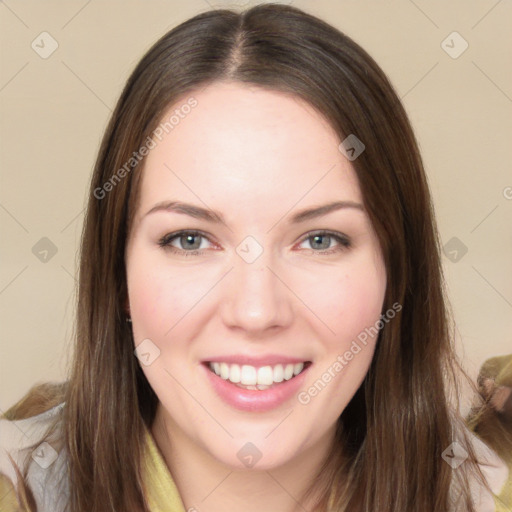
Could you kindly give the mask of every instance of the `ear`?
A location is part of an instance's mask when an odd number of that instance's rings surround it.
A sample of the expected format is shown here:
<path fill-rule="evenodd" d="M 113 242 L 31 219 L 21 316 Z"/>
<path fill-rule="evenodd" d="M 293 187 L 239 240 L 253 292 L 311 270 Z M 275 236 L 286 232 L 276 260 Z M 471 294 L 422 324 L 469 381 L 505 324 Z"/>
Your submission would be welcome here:
<path fill-rule="evenodd" d="M 130 308 L 129 299 L 130 298 L 126 297 L 123 308 L 128 317 L 130 317 Z"/>

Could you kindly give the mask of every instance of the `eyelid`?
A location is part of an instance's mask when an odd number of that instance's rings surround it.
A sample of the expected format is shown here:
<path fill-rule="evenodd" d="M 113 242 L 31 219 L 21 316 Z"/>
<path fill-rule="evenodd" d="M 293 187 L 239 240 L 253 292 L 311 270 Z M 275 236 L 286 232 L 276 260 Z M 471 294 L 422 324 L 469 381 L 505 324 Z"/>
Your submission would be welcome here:
<path fill-rule="evenodd" d="M 174 232 L 169 233 L 160 238 L 158 244 L 165 248 L 174 246 L 170 246 L 170 242 L 184 235 L 190 234 L 195 235 L 199 235 L 203 238 L 207 239 L 210 243 L 215 244 L 209 235 L 202 231 L 197 229 L 182 229 Z M 176 250 L 186 252 L 202 251 L 198 249 L 190 251 L 185 251 L 178 249 Z"/>
<path fill-rule="evenodd" d="M 351 247 L 352 243 L 351 238 L 343 233 L 326 229 L 317 229 L 319 230 L 314 230 L 307 233 L 302 237 L 298 243 L 298 246 L 310 238 L 318 235 L 329 236 L 337 240 L 342 249 L 347 249 Z M 334 248 L 324 249 L 326 250 L 313 251 L 320 254 L 324 253 L 335 252 L 338 250 L 335 246 Z"/>
<path fill-rule="evenodd" d="M 198 235 L 207 240 L 212 244 L 219 245 L 212 241 L 211 237 L 201 230 L 195 229 L 182 229 L 177 231 L 166 234 L 158 241 L 158 245 L 163 248 L 179 254 L 190 254 L 195 255 L 202 254 L 207 250 L 203 249 L 196 249 L 188 251 L 174 247 L 170 243 L 181 236 L 186 235 Z M 337 247 L 321 250 L 309 249 L 312 251 L 319 254 L 328 254 L 337 252 L 351 247 L 352 243 L 351 238 L 340 232 L 324 229 L 317 229 L 305 233 L 295 245 L 300 245 L 308 239 L 318 235 L 328 236 L 334 238 L 338 243 Z"/>

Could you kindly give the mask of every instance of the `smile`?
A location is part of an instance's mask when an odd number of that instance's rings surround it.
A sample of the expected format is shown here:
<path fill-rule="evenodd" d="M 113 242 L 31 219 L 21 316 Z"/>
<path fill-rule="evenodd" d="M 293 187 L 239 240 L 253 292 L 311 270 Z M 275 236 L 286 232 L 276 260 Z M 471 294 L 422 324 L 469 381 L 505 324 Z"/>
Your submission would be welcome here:
<path fill-rule="evenodd" d="M 311 363 L 307 361 L 293 364 L 277 364 L 272 366 L 268 365 L 259 367 L 248 365 L 231 364 L 224 362 L 208 362 L 209 369 L 222 379 L 238 385 L 240 388 L 255 390 L 264 390 L 268 389 L 275 384 L 290 380 L 301 373 Z"/>
<path fill-rule="evenodd" d="M 215 393 L 224 403 L 238 410 L 256 413 L 261 413 L 272 410 L 289 403 L 302 387 L 312 365 L 312 361 L 300 361 L 300 359 L 274 356 L 262 358 L 239 357 L 233 355 L 220 357 L 217 361 L 209 360 L 203 361 L 200 366 L 203 370 L 207 381 Z"/>

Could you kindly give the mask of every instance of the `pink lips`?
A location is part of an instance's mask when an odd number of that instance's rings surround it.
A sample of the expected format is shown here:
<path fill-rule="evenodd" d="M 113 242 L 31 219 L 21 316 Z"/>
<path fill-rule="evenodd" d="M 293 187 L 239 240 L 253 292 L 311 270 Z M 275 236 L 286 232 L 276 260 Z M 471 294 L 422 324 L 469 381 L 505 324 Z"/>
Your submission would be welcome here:
<path fill-rule="evenodd" d="M 280 383 L 276 383 L 266 390 L 251 390 L 241 388 L 229 381 L 223 379 L 210 370 L 207 363 L 201 365 L 204 369 L 206 377 L 215 391 L 224 402 L 233 407 L 242 411 L 257 412 L 263 412 L 271 410 L 278 407 L 291 399 L 299 390 L 304 382 L 305 376 L 311 365 L 307 365 L 301 373 L 287 381 Z M 269 357 L 261 358 L 260 362 L 256 358 L 230 357 L 226 356 L 221 358 L 209 361 L 220 361 L 232 364 L 248 364 L 257 367 L 282 363 L 288 364 L 304 362 L 304 360 L 280 357 L 279 360 Z"/>

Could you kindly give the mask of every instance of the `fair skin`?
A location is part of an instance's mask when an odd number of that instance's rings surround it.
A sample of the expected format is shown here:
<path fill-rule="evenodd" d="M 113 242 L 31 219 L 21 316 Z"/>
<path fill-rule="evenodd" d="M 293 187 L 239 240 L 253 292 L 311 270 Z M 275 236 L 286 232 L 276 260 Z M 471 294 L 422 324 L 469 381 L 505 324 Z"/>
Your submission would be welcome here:
<path fill-rule="evenodd" d="M 325 458 L 331 453 L 336 421 L 364 379 L 372 359 L 376 340 L 372 339 L 306 404 L 299 401 L 296 394 L 266 411 L 243 410 L 226 401 L 212 388 L 206 363 L 229 355 L 265 358 L 271 354 L 310 362 L 299 391 L 307 391 L 349 348 L 360 332 L 379 321 L 386 287 L 386 275 L 379 244 L 363 207 L 349 206 L 295 224 L 290 219 L 299 211 L 343 200 L 361 206 L 364 201 L 352 165 L 338 149 L 339 138 L 322 116 L 300 99 L 283 93 L 235 83 L 215 83 L 193 95 L 199 103 L 145 158 L 140 197 L 126 250 L 129 307 L 136 346 L 148 338 L 161 353 L 150 365 L 141 367 L 160 401 L 151 431 L 173 476 L 185 506 L 202 512 L 279 510 L 285 512 L 312 510 L 311 504 L 299 500 Z M 218 223 L 163 209 L 148 213 L 158 202 L 178 201 L 220 212 L 226 223 Z M 264 252 L 250 264 L 236 249 L 247 236 L 253 237 Z M 236 453 L 250 441 L 262 456 L 253 467 L 246 467 Z M 200 230 L 205 236 L 175 237 L 167 248 L 158 243 L 165 235 L 181 230 Z M 350 239 L 349 247 L 328 234 L 317 238 L 309 233 L 328 230 Z M 186 102 L 186 97 L 169 108 L 169 112 Z"/>

